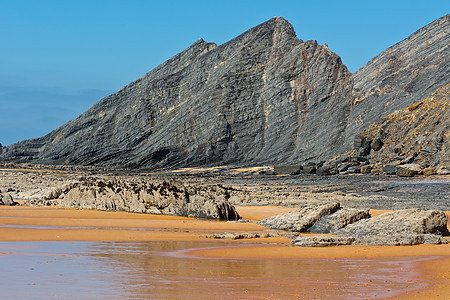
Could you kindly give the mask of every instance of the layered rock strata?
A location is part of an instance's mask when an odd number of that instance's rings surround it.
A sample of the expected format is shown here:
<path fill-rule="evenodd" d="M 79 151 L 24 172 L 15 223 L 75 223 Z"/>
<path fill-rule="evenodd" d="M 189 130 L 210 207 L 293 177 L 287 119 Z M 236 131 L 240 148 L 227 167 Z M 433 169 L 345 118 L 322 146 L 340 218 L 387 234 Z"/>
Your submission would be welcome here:
<path fill-rule="evenodd" d="M 349 119 L 353 121 L 347 125 L 350 129 L 347 136 L 347 141 L 352 141 L 354 135 L 390 114 L 421 101 L 440 88 L 450 83 L 450 62 L 449 58 L 450 48 L 450 15 L 446 15 L 418 30 L 407 38 L 384 51 L 375 57 L 364 66 L 353 74 L 355 97 Z"/>
<path fill-rule="evenodd" d="M 364 245 L 413 245 L 426 243 L 435 244 L 447 243 L 443 236 L 449 235 L 447 224 L 448 217 L 443 211 L 412 209 L 399 210 L 382 214 L 372 219 L 367 211 L 346 208 L 333 211 L 329 210 L 324 214 L 325 205 L 307 207 L 307 214 L 300 214 L 300 210 L 271 217 L 259 222 L 259 224 L 270 228 L 296 232 L 301 231 L 307 231 L 315 233 L 330 233 L 334 236 L 311 236 L 297 235 L 291 243 L 295 246 L 330 246 L 355 244 Z M 309 226 L 298 227 L 294 224 L 308 224 Z M 312 215 L 322 217 L 316 218 L 311 223 Z"/>
<path fill-rule="evenodd" d="M 225 194 L 223 197 L 212 197 L 209 193 L 204 193 L 200 190 L 190 189 L 170 183 L 165 181 L 159 185 L 144 181 L 125 181 L 117 180 L 107 181 L 97 180 L 92 182 L 85 182 L 77 184 L 64 195 L 62 200 L 58 205 L 62 207 L 72 207 L 90 209 L 133 212 L 172 215 L 200 218 L 207 218 L 221 220 L 236 220 L 240 218 L 235 208 L 228 201 Z"/>
<path fill-rule="evenodd" d="M 47 163 L 116 166 L 135 168 L 148 168 L 231 163 L 237 162 L 256 163 L 298 160 L 307 157 L 340 152 L 341 136 L 345 128 L 345 120 L 349 107 L 352 88 L 351 75 L 338 56 L 329 50 L 326 45 L 318 45 L 316 41 L 303 41 L 297 38 L 291 25 L 284 18 L 276 17 L 250 30 L 220 46 L 200 40 L 182 52 L 116 93 L 102 100 L 82 115 L 43 137 L 18 143 L 6 148 L 2 155 L 1 160 L 28 161 Z"/>
<path fill-rule="evenodd" d="M 263 220 L 257 223 L 259 224 L 274 229 L 292 231 L 300 232 L 305 231 L 315 224 L 319 220 L 323 218 L 324 216 L 332 214 L 340 209 L 340 204 L 335 202 L 335 203 L 324 204 L 317 206 L 306 206 L 297 210 L 288 213 L 277 215 Z"/>
<path fill-rule="evenodd" d="M 284 18 L 276 17 L 253 28 L 221 46 L 200 40 L 118 92 L 101 100 L 82 115 L 41 138 L 23 141 L 1 149 L 0 160 L 7 161 L 137 168 L 177 167 L 228 164 L 297 164 L 303 161 L 327 160 L 351 149 L 354 136 L 382 117 L 420 101 L 437 89 L 449 83 L 449 16 L 447 15 L 422 28 L 406 39 L 383 52 L 354 74 L 350 73 L 337 55 L 329 50 L 326 44 L 318 45 L 316 41 L 303 41 L 297 37 L 291 25 Z"/>

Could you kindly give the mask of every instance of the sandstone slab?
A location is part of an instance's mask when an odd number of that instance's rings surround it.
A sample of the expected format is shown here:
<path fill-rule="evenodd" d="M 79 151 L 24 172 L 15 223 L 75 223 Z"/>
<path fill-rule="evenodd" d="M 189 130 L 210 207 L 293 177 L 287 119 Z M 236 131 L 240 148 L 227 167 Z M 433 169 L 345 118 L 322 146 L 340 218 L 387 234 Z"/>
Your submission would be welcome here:
<path fill-rule="evenodd" d="M 337 211 L 340 207 L 340 203 L 331 203 L 327 204 L 306 206 L 297 210 L 287 213 L 267 218 L 259 222 L 257 224 L 275 229 L 299 232 L 305 231 L 315 224 L 319 220 L 323 217 Z"/>

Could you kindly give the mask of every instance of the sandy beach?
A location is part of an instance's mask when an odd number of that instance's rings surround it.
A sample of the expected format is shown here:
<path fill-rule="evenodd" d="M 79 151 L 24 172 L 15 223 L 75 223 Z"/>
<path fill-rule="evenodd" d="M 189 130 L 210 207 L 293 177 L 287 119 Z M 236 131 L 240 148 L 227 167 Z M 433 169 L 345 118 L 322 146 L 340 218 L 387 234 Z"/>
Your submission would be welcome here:
<path fill-rule="evenodd" d="M 409 277 L 391 284 L 391 288 L 397 292 L 383 294 L 382 298 L 417 299 L 450 297 L 450 245 L 388 246 L 347 246 L 315 248 L 291 247 L 289 239 L 280 237 L 239 240 L 224 240 L 206 239 L 205 235 L 224 232 L 263 232 L 267 229 L 253 222 L 274 215 L 295 209 L 285 207 L 265 206 L 237 207 L 239 213 L 247 222 L 223 222 L 171 216 L 87 210 L 68 209 L 52 207 L 35 207 L 17 206 L 15 207 L 0 207 L 0 241 L 5 242 L 69 241 L 114 242 L 151 242 L 188 243 L 189 247 L 176 250 L 173 255 L 191 259 L 201 259 L 207 263 L 201 264 L 205 272 L 209 268 L 213 268 L 210 264 L 212 260 L 227 260 L 250 261 L 258 260 L 291 262 L 308 261 L 321 262 L 323 269 L 327 270 L 327 261 L 354 260 L 356 264 L 363 263 L 368 271 L 377 269 L 376 265 L 387 259 L 404 265 L 398 270 L 394 267 L 391 271 L 395 278 Z M 333 284 L 340 281 L 343 286 L 354 284 L 347 282 L 348 278 L 336 267 L 336 273 L 332 276 Z M 271 295 L 275 298 L 284 297 L 279 294 L 268 294 L 256 289 L 253 295 L 257 298 Z M 307 285 L 304 296 L 313 295 L 316 289 L 319 285 Z M 420 280 L 420 284 L 406 288 L 402 285 L 409 280 Z M 324 296 L 336 293 L 335 289 L 326 289 L 317 293 Z M 292 288 L 285 297 L 299 297 Z M 285 275 L 274 272 L 275 276 L 285 279 Z M 374 216 L 383 211 L 371 211 Z M 319 276 L 317 280 L 331 281 Z M 346 288 L 339 296 L 345 297 Z M 252 274 L 251 270 L 245 270 L 246 274 Z M 362 289 L 361 294 L 368 293 Z"/>

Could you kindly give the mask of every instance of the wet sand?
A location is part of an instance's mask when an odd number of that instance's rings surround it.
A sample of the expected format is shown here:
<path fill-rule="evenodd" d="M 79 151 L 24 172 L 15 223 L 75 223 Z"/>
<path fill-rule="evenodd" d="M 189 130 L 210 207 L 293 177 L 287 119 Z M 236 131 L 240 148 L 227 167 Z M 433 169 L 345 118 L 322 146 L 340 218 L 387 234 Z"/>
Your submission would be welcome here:
<path fill-rule="evenodd" d="M 398 297 L 407 299 L 450 298 L 450 245 L 424 245 L 403 247 L 359 246 L 349 246 L 318 248 L 295 248 L 290 246 L 287 238 L 271 238 L 244 240 L 219 240 L 205 239 L 202 235 L 223 232 L 263 232 L 265 228 L 253 223 L 222 222 L 167 216 L 42 207 L 0 207 L 0 260 L 15 258 L 16 267 L 28 269 L 21 276 L 26 276 L 33 263 L 19 258 L 40 257 L 34 249 L 47 249 L 53 241 L 60 241 L 59 245 L 66 256 L 71 254 L 70 245 L 76 245 L 85 257 L 99 259 L 95 262 L 85 261 L 90 269 L 101 263 L 103 269 L 121 265 L 122 272 L 135 274 L 121 278 L 133 281 L 127 284 L 137 285 L 133 297 L 149 295 L 167 295 L 176 299 L 184 288 L 186 297 L 207 296 L 213 287 L 216 296 L 263 298 L 321 297 L 350 298 L 380 298 Z M 246 219 L 254 221 L 294 209 L 292 207 L 237 207 L 239 213 Z M 159 268 L 157 280 L 153 278 L 154 272 L 148 271 L 149 263 L 153 268 Z M 120 254 L 125 250 L 134 249 L 140 256 Z M 45 259 L 54 259 L 60 255 L 49 250 Z M 42 283 L 46 280 L 44 272 L 36 284 Z M 177 264 L 169 268 L 170 259 L 175 260 Z M 162 283 L 177 278 L 172 284 Z M 151 287 L 141 281 L 153 282 Z M 132 273 L 129 268 L 142 271 Z M 160 250 L 146 251 L 155 247 Z M 373 211 L 374 216 L 382 211 Z M 97 250 L 92 255 L 92 246 Z M 184 279 L 193 282 L 190 286 Z"/>

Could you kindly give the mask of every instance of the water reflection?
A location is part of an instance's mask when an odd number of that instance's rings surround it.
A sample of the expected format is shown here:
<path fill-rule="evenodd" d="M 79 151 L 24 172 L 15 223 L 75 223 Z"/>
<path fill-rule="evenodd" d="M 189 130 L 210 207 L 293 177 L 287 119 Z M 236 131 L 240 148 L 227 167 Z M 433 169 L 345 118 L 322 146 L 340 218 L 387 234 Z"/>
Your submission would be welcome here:
<path fill-rule="evenodd" d="M 391 296 L 403 290 L 422 287 L 424 284 L 413 271 L 413 265 L 417 258 L 335 259 L 298 260 L 224 259 L 204 259 L 180 255 L 180 250 L 192 248 L 210 247 L 212 243 L 184 242 L 1 242 L 0 247 L 0 287 L 4 298 L 46 299 L 51 298 L 77 299 L 84 298 L 94 299 L 107 298 L 189 298 L 308 298 L 318 297 L 347 298 L 375 298 Z M 214 242 L 214 246 L 227 246 Z"/>

